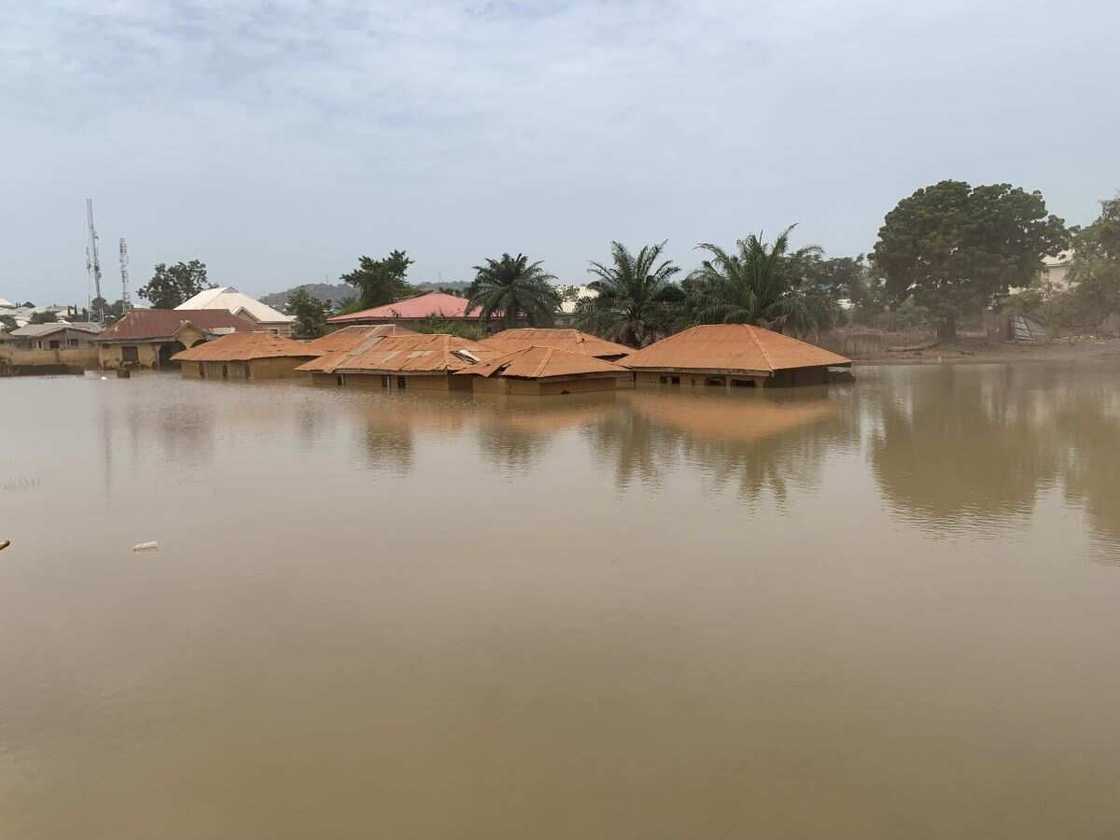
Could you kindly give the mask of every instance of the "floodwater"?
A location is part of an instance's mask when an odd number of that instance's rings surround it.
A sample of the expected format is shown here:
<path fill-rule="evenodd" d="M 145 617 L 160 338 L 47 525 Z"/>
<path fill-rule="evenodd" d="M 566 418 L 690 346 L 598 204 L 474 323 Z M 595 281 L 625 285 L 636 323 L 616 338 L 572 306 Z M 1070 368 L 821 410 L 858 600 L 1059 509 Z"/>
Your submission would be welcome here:
<path fill-rule="evenodd" d="M 646 392 L 510 403 L 275 385 L 183 381 L 171 375 L 0 380 L 0 536 L 14 541 L 0 556 L 0 836 L 3 840 L 345 838 L 1112 838 L 1120 829 L 1120 363 L 862 368 L 856 384 L 798 391 L 699 394 Z M 158 553 L 129 550 L 158 539 Z"/>

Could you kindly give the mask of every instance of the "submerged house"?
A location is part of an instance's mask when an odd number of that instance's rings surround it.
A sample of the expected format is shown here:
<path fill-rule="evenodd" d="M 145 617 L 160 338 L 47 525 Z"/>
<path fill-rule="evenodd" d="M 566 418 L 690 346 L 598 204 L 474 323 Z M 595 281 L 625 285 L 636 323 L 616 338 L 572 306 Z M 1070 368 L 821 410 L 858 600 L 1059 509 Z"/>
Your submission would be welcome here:
<path fill-rule="evenodd" d="M 453 377 L 454 373 L 466 367 L 499 356 L 498 352 L 477 342 L 445 334 L 409 334 L 411 335 L 370 336 L 351 349 L 330 352 L 300 366 L 296 369 L 311 374 L 314 382 L 396 390 L 415 389 L 438 390 L 470 390 L 471 378 Z"/>
<path fill-rule="evenodd" d="M 328 353 L 352 349 L 367 339 L 374 337 L 405 335 L 415 335 L 415 331 L 396 325 L 354 325 L 342 327 L 315 339 L 306 342 L 306 346 L 318 356 Z"/>
<path fill-rule="evenodd" d="M 718 324 L 692 327 L 648 346 L 623 359 L 621 364 L 633 371 L 635 385 L 663 385 L 733 387 L 804 385 L 822 384 L 828 381 L 830 367 L 851 367 L 849 359 L 814 345 L 757 326 L 740 324 Z"/>
<path fill-rule="evenodd" d="M 473 390 L 477 393 L 544 396 L 615 390 L 623 381 L 628 387 L 631 375 L 627 369 L 593 356 L 575 353 L 550 347 L 523 346 L 496 358 L 466 367 L 456 373 L 455 377 L 473 380 Z"/>
<path fill-rule="evenodd" d="M 482 340 L 483 344 L 508 352 L 527 346 L 549 347 L 570 353 L 612 361 L 616 361 L 634 352 L 633 348 L 597 337 L 572 328 L 515 328 L 501 331 Z"/>
<path fill-rule="evenodd" d="M 211 310 L 225 310 L 252 321 L 258 330 L 282 336 L 290 336 L 295 319 L 232 287 L 217 287 L 205 289 L 178 306 L 175 310 L 184 311 Z"/>
<path fill-rule="evenodd" d="M 316 357 L 316 353 L 301 342 L 264 332 L 238 332 L 196 345 L 173 356 L 171 361 L 179 363 L 184 377 L 206 379 L 263 380 L 296 376 L 295 369 L 300 365 Z"/>
<path fill-rule="evenodd" d="M 133 309 L 94 339 L 98 349 L 98 366 L 103 369 L 137 367 L 157 369 L 178 366 L 172 359 L 176 354 L 199 343 L 235 332 L 251 332 L 257 327 L 254 322 L 223 309 L 211 310 L 184 311 L 165 309 Z"/>

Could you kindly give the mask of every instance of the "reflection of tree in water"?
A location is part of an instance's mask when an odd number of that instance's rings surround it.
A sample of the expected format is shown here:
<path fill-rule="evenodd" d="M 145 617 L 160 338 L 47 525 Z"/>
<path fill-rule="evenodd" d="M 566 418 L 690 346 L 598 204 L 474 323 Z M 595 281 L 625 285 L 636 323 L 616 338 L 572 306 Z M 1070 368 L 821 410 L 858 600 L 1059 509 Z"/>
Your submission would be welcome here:
<path fill-rule="evenodd" d="M 1041 366 L 959 367 L 888 372 L 870 412 L 878 415 L 880 428 L 871 445 L 871 464 L 882 491 L 895 506 L 933 527 L 949 527 L 963 519 L 1000 523 L 1030 515 L 1040 491 L 1062 480 L 1067 500 L 1084 506 L 1095 529 L 1114 541 L 1120 537 L 1120 498 L 1116 491 L 1116 476 L 1120 475 L 1120 404 L 1105 372 L 1090 367 Z"/>
<path fill-rule="evenodd" d="M 1010 367 L 997 369 L 963 366 L 947 366 L 924 370 L 900 370 L 888 372 L 870 410 L 879 417 L 879 428 L 870 445 L 871 468 L 883 492 L 896 507 L 934 527 L 951 527 L 962 519 L 980 522 L 999 522 L 1014 516 L 1026 517 L 1032 511 L 1040 484 L 1055 481 L 1058 467 L 1052 425 L 1043 418 L 1054 408 L 1045 404 L 1053 391 L 1024 389 L 1017 380 L 1022 370 Z"/>
<path fill-rule="evenodd" d="M 808 487 L 818 479 L 820 467 L 828 453 L 852 444 L 855 432 L 845 396 L 829 396 L 822 388 L 799 392 L 731 394 L 684 391 L 638 391 L 627 394 L 623 401 L 628 407 L 594 429 L 591 441 L 601 456 L 615 458 L 618 486 L 625 486 L 635 478 L 644 483 L 659 483 L 666 472 L 676 469 L 682 460 L 702 468 L 718 488 L 737 481 L 740 494 L 753 499 L 766 489 L 782 502 L 787 497 L 790 482 Z"/>
<path fill-rule="evenodd" d="M 1092 526 L 1099 535 L 1120 548 L 1120 399 L 1114 382 L 1099 379 L 1082 387 L 1062 400 L 1056 423 L 1064 443 L 1063 474 L 1066 500 L 1084 506 Z"/>
<path fill-rule="evenodd" d="M 414 445 L 412 431 L 406 426 L 389 425 L 370 419 L 366 428 L 364 441 L 367 459 L 370 466 L 379 469 L 384 469 L 402 476 L 411 471 L 414 461 Z"/>

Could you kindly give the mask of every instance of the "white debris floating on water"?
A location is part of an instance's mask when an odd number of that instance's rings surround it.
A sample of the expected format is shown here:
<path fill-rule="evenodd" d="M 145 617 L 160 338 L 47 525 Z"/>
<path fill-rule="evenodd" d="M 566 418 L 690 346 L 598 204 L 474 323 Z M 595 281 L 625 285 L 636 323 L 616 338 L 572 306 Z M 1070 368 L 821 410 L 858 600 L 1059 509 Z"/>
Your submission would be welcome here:
<path fill-rule="evenodd" d="M 154 551 L 159 549 L 159 543 L 156 541 L 149 541 L 147 542 L 142 542 L 137 544 L 132 547 L 132 551 L 136 552 L 147 551 Z"/>

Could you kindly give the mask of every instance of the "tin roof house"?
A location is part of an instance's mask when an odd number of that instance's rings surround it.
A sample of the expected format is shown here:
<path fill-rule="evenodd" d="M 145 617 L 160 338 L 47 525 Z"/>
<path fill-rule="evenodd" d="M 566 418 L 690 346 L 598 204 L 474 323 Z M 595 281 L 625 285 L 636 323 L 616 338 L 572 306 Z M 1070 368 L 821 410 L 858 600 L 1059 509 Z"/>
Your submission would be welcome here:
<path fill-rule="evenodd" d="M 753 325 L 737 324 L 719 324 L 692 327 L 641 349 L 622 360 L 621 364 L 635 372 L 635 385 L 668 385 L 734 387 L 825 384 L 829 377 L 829 367 L 850 367 L 851 361 L 845 357 L 803 341 Z"/>
<path fill-rule="evenodd" d="M 270 332 L 275 335 L 290 336 L 295 319 L 231 287 L 217 287 L 209 289 L 205 289 L 178 306 L 176 310 L 188 311 L 197 310 L 224 310 L 254 322 L 259 330 Z"/>
<path fill-rule="evenodd" d="M 625 368 L 594 356 L 548 347 L 526 345 L 487 361 L 468 366 L 456 372 L 455 377 L 468 377 L 473 380 L 473 390 L 477 393 L 542 396 L 616 390 L 621 382 L 630 383 L 630 372 Z"/>
<path fill-rule="evenodd" d="M 240 380 L 244 381 L 285 378 L 298 375 L 294 369 L 317 356 L 305 343 L 263 332 L 237 332 L 195 345 L 172 356 L 171 361 L 179 364 L 184 377 L 203 379 Z"/>

